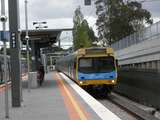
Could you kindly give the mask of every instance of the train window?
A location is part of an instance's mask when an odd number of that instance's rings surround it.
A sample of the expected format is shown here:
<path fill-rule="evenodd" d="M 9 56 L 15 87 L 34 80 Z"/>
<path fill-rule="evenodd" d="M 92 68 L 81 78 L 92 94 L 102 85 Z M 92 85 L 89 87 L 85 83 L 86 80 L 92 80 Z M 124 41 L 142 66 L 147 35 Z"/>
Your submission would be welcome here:
<path fill-rule="evenodd" d="M 79 65 L 82 67 L 91 67 L 92 65 L 92 59 L 81 59 Z"/>
<path fill-rule="evenodd" d="M 110 56 L 111 57 L 101 57 L 85 58 L 81 58 L 79 61 L 79 71 L 85 73 L 93 73 L 97 72 L 95 73 L 99 72 L 97 73 L 111 72 L 115 70 L 114 58 Z"/>

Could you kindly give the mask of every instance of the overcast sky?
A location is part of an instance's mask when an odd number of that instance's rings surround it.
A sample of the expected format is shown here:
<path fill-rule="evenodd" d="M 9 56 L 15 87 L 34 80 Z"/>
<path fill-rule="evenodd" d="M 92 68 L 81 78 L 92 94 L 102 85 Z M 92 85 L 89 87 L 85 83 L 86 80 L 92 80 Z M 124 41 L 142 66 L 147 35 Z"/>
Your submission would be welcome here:
<path fill-rule="evenodd" d="M 48 26 L 50 29 L 63 28 L 72 28 L 73 26 L 73 22 L 72 17 L 73 19 L 74 10 L 79 6 L 81 6 L 82 12 L 89 23 L 90 26 L 96 31 L 95 21 L 96 23 L 95 6 L 93 1 L 91 6 L 84 6 L 84 0 L 28 0 L 28 8 L 29 24 L 29 28 L 31 29 L 35 28 L 33 25 L 33 21 L 46 21 Z M 148 1 L 153 1 L 151 2 L 145 2 L 143 3 L 143 7 L 150 11 L 154 20 L 154 22 L 156 22 L 160 20 L 160 0 L 145 0 Z M 25 27 L 24 4 L 24 0 L 19 0 L 20 4 L 20 15 L 21 25 L 21 29 L 24 29 Z M 67 35 L 68 37 L 70 33 L 66 33 Z M 91 0 L 94 1 L 96 0 Z"/>
<path fill-rule="evenodd" d="M 93 26 L 96 20 L 95 10 L 94 5 L 88 7 L 83 5 L 83 0 L 29 0 L 28 7 L 29 21 L 29 27 L 32 28 L 33 28 L 32 22 L 35 21 L 47 21 L 49 29 L 50 28 L 72 28 L 73 24 L 72 20 L 74 12 L 75 9 L 80 5 L 81 5 L 82 11 L 88 20 L 90 24 L 90 26 Z M 20 0 L 21 19 L 21 27 L 24 28 L 24 1 L 22 0 Z"/>
<path fill-rule="evenodd" d="M 29 24 L 29 28 L 32 29 L 34 28 L 32 23 L 34 22 L 32 21 L 44 21 L 48 22 L 49 29 L 50 28 L 69 28 L 73 26 L 72 17 L 73 19 L 74 10 L 79 6 L 81 6 L 82 11 L 85 17 L 88 21 L 90 25 L 90 26 L 94 27 L 94 29 L 96 28 L 95 23 L 96 19 L 94 1 L 96 0 L 91 0 L 93 1 L 91 6 L 84 6 L 84 0 L 28 0 L 28 8 Z M 160 0 L 145 0 L 148 1 L 153 1 L 151 2 L 143 2 L 143 7 L 150 11 L 152 15 L 153 18 L 157 20 L 160 20 Z M 20 4 L 20 11 L 21 25 L 21 29 L 24 29 L 25 27 L 24 21 L 25 23 L 24 16 L 24 0 L 19 0 Z M 141 1 L 145 1 L 143 0 L 138 0 Z"/>
<path fill-rule="evenodd" d="M 160 9 L 160 0 L 146 0 L 146 2 L 142 3 L 143 7 L 149 11 L 151 12 L 152 16 L 153 20 L 154 18 L 154 23 L 158 21 L 160 21 L 160 11 L 159 13 Z M 150 2 L 147 2 L 148 1 Z"/>
<path fill-rule="evenodd" d="M 92 6 L 84 6 L 84 0 L 28 0 L 28 5 L 29 23 L 29 27 L 32 28 L 33 28 L 32 22 L 35 21 L 47 21 L 48 23 L 49 28 L 57 28 L 72 27 L 73 25 L 72 20 L 74 12 L 75 9 L 79 6 L 81 6 L 83 14 L 87 19 L 90 25 L 90 26 L 94 26 L 96 19 L 94 2 L 92 2 Z M 145 8 L 151 12 L 153 17 L 156 19 L 160 18 L 160 0 L 145 0 L 148 1 L 153 1 L 151 2 L 144 2 L 143 4 L 144 8 Z M 24 28 L 24 0 L 19 0 L 20 2 L 21 23 L 21 27 Z"/>

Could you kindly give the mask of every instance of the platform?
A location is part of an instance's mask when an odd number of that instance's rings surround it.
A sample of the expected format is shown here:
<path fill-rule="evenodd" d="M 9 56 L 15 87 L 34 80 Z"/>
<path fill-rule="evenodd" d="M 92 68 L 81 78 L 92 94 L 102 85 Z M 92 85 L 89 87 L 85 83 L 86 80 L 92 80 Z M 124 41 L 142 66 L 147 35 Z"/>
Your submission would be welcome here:
<path fill-rule="evenodd" d="M 76 84 L 63 74 L 62 73 L 52 72 L 53 73 L 48 73 L 45 77 L 45 81 L 42 87 L 39 87 L 35 89 L 32 89 L 31 92 L 28 92 L 27 87 L 27 81 L 23 81 L 23 102 L 22 107 L 18 108 L 12 108 L 10 103 L 10 116 L 9 120 L 121 120 L 115 114 L 111 112 L 82 89 Z M 4 91 L 0 90 L 0 120 L 7 120 L 5 119 L 4 108 Z M 10 102 L 11 104 L 11 99 Z"/>

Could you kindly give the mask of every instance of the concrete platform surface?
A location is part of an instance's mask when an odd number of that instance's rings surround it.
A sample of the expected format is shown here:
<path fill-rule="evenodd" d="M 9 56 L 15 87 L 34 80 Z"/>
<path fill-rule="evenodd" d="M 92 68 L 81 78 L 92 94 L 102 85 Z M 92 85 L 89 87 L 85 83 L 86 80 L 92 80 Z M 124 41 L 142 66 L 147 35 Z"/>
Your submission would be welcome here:
<path fill-rule="evenodd" d="M 120 120 L 119 118 L 101 105 L 90 96 L 86 95 L 88 94 L 84 92 L 85 91 L 79 92 L 82 89 L 79 87 L 74 83 L 69 80 L 70 79 L 66 77 L 62 74 L 58 74 L 57 72 L 51 72 L 53 73 L 48 73 L 45 77 L 45 81 L 43 85 L 42 86 L 35 89 L 31 89 L 31 92 L 28 92 L 27 85 L 27 81 L 23 81 L 23 102 L 21 107 L 19 108 L 12 108 L 11 105 L 11 93 L 9 89 L 9 108 L 10 106 L 9 114 L 10 118 L 8 120 L 102 120 L 106 120 L 107 117 L 108 119 L 109 120 Z M 4 100 L 4 91 L 0 90 L 0 120 L 7 120 L 5 117 Z M 88 99 L 89 101 L 85 100 Z"/>

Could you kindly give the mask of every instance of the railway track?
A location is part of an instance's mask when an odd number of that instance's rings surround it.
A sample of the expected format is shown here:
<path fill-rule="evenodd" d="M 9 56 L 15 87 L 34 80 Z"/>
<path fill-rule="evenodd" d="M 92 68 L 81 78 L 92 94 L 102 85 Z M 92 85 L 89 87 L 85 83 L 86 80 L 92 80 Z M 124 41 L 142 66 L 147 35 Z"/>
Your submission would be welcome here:
<path fill-rule="evenodd" d="M 89 93 L 90 94 L 100 102 L 106 107 L 110 109 L 116 114 L 116 112 L 119 110 L 115 110 L 116 108 L 120 109 L 118 114 L 120 115 L 121 114 L 126 114 L 124 115 L 122 115 L 120 118 L 123 120 L 123 116 L 127 115 L 128 116 L 133 116 L 130 118 L 135 118 L 132 120 L 160 120 L 160 119 L 156 118 L 152 113 L 156 112 L 154 110 L 149 112 L 146 111 L 139 106 L 135 104 L 134 103 L 134 102 L 123 97 L 118 95 L 117 93 L 111 93 L 111 94 L 107 96 L 105 95 L 101 95 L 99 96 L 96 92 L 90 91 L 88 91 Z M 110 104 L 112 104 L 117 107 L 113 108 L 115 107 L 112 108 Z M 125 120 L 131 119 L 126 117 Z M 124 111 L 127 113 L 122 113 Z"/>
<path fill-rule="evenodd" d="M 108 96 L 108 100 L 109 100 L 113 103 L 120 107 L 122 109 L 123 109 L 128 113 L 135 117 L 139 120 L 160 120 L 160 119 L 157 118 L 151 114 L 142 109 L 134 104 L 127 100 L 122 98 L 123 97 L 118 97 L 117 95 L 113 93 L 114 94 L 112 94 Z"/>

